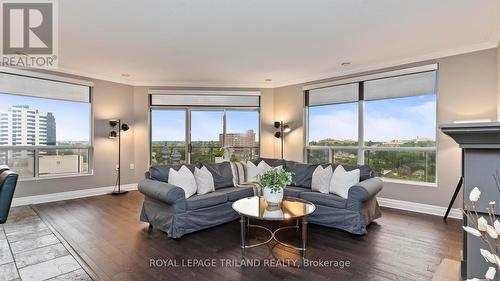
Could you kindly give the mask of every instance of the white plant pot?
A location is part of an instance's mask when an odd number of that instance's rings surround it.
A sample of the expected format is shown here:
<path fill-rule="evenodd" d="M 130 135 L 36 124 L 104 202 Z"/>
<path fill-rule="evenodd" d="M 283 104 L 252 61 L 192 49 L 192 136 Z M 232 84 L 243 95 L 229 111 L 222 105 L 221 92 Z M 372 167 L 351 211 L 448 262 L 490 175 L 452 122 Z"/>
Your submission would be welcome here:
<path fill-rule="evenodd" d="M 269 205 L 278 205 L 282 202 L 283 198 L 283 189 L 278 189 L 280 190 L 276 192 L 272 192 L 271 188 L 265 187 L 263 189 L 263 194 L 264 198 Z"/>
<path fill-rule="evenodd" d="M 281 218 L 283 217 L 283 213 L 282 209 L 278 206 L 269 205 L 265 210 L 264 209 L 263 216 L 266 218 Z"/>
<path fill-rule="evenodd" d="M 214 157 L 215 159 L 215 163 L 220 163 L 224 162 L 224 158 L 222 157 Z"/>

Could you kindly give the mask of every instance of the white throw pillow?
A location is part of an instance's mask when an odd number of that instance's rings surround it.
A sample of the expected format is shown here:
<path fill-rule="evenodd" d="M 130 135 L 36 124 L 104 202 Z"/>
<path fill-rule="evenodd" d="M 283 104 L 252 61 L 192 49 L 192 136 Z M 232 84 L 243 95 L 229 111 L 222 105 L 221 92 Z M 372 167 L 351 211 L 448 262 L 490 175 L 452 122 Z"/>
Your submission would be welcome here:
<path fill-rule="evenodd" d="M 214 180 L 212 175 L 208 169 L 204 166 L 200 169 L 197 167 L 195 167 L 194 177 L 196 182 L 197 188 L 197 194 L 201 195 L 209 193 L 215 191 Z"/>
<path fill-rule="evenodd" d="M 257 177 L 260 171 L 260 170 L 253 162 L 249 161 L 248 160 L 245 166 L 246 166 L 247 174 L 246 181 L 249 182 L 255 182 L 257 181 Z"/>
<path fill-rule="evenodd" d="M 281 165 L 278 166 L 270 168 L 273 170 L 275 170 L 279 171 L 283 170 L 283 166 Z"/>
<path fill-rule="evenodd" d="M 258 169 L 260 174 L 272 169 L 272 167 L 266 163 L 266 162 L 262 160 L 257 166 Z"/>
<path fill-rule="evenodd" d="M 185 198 L 188 198 L 196 193 L 197 191 L 196 181 L 193 174 L 186 166 L 183 166 L 177 171 L 172 168 L 169 169 L 168 183 L 180 187 L 184 190 L 185 194 Z"/>
<path fill-rule="evenodd" d="M 314 171 L 312 175 L 311 189 L 314 191 L 317 191 L 321 193 L 328 194 L 330 191 L 330 185 L 332 177 L 333 172 L 332 170 L 332 166 L 328 165 L 328 168 L 323 168 L 320 164 Z"/>
<path fill-rule="evenodd" d="M 360 178 L 360 169 L 357 169 L 347 172 L 342 165 L 338 165 L 336 169 L 333 172 L 330 184 L 330 193 L 336 194 L 345 199 L 349 198 L 348 197 L 349 188 L 359 183 Z"/>
<path fill-rule="evenodd" d="M 253 163 L 251 161 L 247 161 L 246 165 L 247 173 L 247 182 L 257 182 L 258 180 L 258 176 L 268 171 L 273 169 L 280 170 L 283 168 L 282 165 L 276 167 L 272 167 L 262 160 L 257 166 Z"/>

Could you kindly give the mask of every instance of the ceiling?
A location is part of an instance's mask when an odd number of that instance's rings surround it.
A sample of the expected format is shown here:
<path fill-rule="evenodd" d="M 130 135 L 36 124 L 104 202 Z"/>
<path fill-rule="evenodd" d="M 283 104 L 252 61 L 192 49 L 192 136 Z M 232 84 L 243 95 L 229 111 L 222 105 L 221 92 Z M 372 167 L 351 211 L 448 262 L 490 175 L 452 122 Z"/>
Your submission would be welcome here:
<path fill-rule="evenodd" d="M 137 85 L 162 86 L 166 85 L 181 86 L 274 87 L 298 83 L 387 66 L 495 47 L 500 39 L 500 0 L 308 0 L 171 0 L 165 1 L 143 0 L 59 0 L 59 65 L 61 71 L 101 79 Z M 341 66 L 341 62 L 350 62 L 351 66 Z M 122 77 L 123 72 L 131 77 Z"/>

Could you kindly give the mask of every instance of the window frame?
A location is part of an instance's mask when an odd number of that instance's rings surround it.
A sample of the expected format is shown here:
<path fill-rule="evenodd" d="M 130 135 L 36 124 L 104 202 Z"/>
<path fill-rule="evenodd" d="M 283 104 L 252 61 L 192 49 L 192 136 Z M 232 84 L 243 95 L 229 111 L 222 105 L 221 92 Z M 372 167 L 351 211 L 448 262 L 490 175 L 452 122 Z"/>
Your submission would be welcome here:
<path fill-rule="evenodd" d="M 354 78 L 343 81 L 335 81 L 331 83 L 326 82 L 315 88 L 311 86 L 304 87 L 304 112 L 305 128 L 304 136 L 305 144 L 303 152 L 303 158 L 304 162 L 308 163 L 308 154 L 309 150 L 328 150 L 328 160 L 332 161 L 334 150 L 357 150 L 358 161 L 357 165 L 365 165 L 365 151 L 384 151 L 407 152 L 434 152 L 436 160 L 436 168 L 435 181 L 431 182 L 419 181 L 396 179 L 384 177 L 380 177 L 383 181 L 401 184 L 416 185 L 437 187 L 438 181 L 438 152 L 437 147 L 439 146 L 438 139 L 438 105 L 439 101 L 438 96 L 438 87 L 439 73 L 438 64 L 414 68 L 422 70 L 412 72 L 412 69 L 403 69 L 386 73 L 382 73 L 366 76 L 366 80 L 362 77 Z M 436 103 L 435 144 L 433 147 L 373 147 L 365 145 L 364 131 L 365 121 L 365 113 L 364 82 L 389 78 L 415 74 L 430 71 L 435 71 L 435 78 L 434 95 L 436 99 Z M 309 145 L 309 123 L 310 107 L 316 107 L 309 105 L 309 91 L 314 89 L 340 86 L 346 84 L 358 84 L 358 100 L 353 102 L 358 102 L 358 145 L 354 146 L 325 146 Z"/>
<path fill-rule="evenodd" d="M 0 72 L 12 75 L 25 76 L 31 78 L 59 82 L 69 84 L 73 84 L 88 87 L 89 91 L 89 102 L 90 107 L 89 120 L 89 145 L 10 145 L 0 146 L 0 151 L 21 151 L 25 150 L 33 152 L 33 176 L 27 177 L 19 177 L 19 181 L 33 181 L 75 177 L 90 176 L 94 174 L 93 166 L 94 167 L 94 115 L 93 92 L 93 83 L 88 81 L 68 78 L 47 74 L 41 74 L 18 70 L 19 71 L 2 71 Z M 64 149 L 78 149 L 87 150 L 87 166 L 88 164 L 87 172 L 78 173 L 56 174 L 44 176 L 45 175 L 40 176 L 40 150 L 61 150 Z M 65 100 L 54 98 L 50 98 L 32 97 L 34 98 L 38 98 L 64 102 Z M 8 95 L 30 97 L 30 96 L 11 93 L 1 93 Z"/>
<path fill-rule="evenodd" d="M 231 148 L 254 148 L 259 149 L 259 154 L 260 156 L 261 136 L 261 116 L 260 107 L 246 107 L 248 106 L 235 107 L 195 106 L 167 106 L 151 105 L 150 102 L 149 111 L 149 153 L 148 151 L 149 158 L 148 162 L 150 167 L 153 165 L 152 160 L 152 147 L 153 143 L 152 136 L 152 116 L 153 110 L 158 110 L 185 111 L 186 116 L 185 129 L 185 160 L 187 164 L 191 164 L 191 154 L 192 150 L 191 139 L 191 115 L 192 111 L 223 111 L 223 135 L 224 133 L 222 148 L 226 149 Z M 227 112 L 230 111 L 258 112 L 259 127 L 258 125 L 259 135 L 258 141 L 259 145 L 254 147 L 226 147 L 225 142 L 224 144 L 227 125 Z"/>

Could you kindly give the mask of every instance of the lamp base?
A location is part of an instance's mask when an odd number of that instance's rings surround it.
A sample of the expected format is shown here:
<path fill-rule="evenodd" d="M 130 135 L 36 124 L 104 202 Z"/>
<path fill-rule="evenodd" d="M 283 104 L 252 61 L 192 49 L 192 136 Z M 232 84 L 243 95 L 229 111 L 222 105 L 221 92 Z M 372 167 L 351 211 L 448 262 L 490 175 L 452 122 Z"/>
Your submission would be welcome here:
<path fill-rule="evenodd" d="M 128 191 L 126 190 L 121 190 L 119 191 L 114 191 L 111 193 L 109 194 L 114 195 L 122 195 L 128 193 Z"/>

